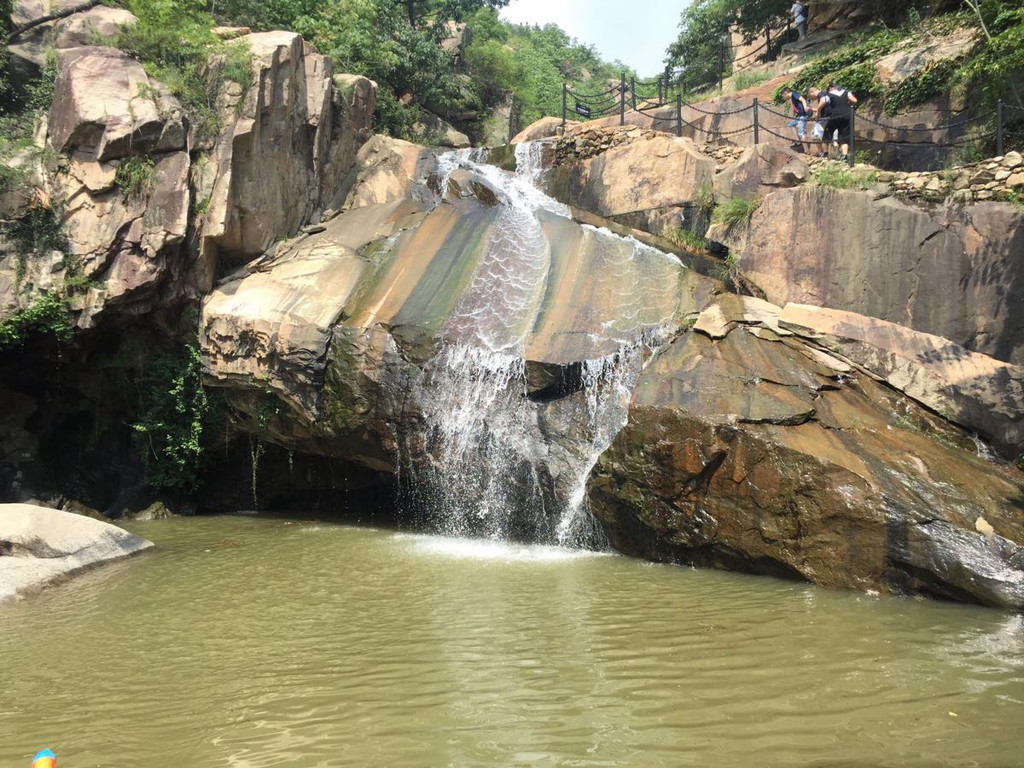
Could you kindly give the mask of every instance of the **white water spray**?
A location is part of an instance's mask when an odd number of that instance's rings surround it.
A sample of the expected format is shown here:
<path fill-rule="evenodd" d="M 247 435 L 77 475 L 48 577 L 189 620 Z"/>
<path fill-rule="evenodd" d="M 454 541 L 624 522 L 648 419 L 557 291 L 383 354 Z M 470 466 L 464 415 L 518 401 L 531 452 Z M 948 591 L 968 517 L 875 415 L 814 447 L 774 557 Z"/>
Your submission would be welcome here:
<path fill-rule="evenodd" d="M 438 531 L 451 536 L 530 541 L 576 547 L 603 547 L 604 539 L 585 502 L 586 481 L 592 469 L 626 421 L 631 391 L 653 344 L 661 341 L 659 330 L 643 326 L 642 295 L 631 282 L 628 261 L 640 257 L 667 257 L 634 241 L 626 242 L 606 231 L 590 228 L 593 250 L 601 256 L 601 276 L 616 308 L 615 318 L 594 326 L 595 341 L 617 351 L 569 366 L 579 380 L 557 397 L 540 401 L 530 398 L 525 344 L 537 321 L 551 269 L 552 250 L 542 227 L 542 215 L 570 218 L 568 207 L 543 194 L 536 186 L 543 178 L 542 147 L 534 142 L 516 146 L 517 174 L 478 163 L 467 150 L 440 156 L 434 187 L 440 205 L 452 174 L 461 168 L 486 184 L 502 203 L 476 270 L 441 332 L 443 344 L 414 387 L 422 420 L 422 451 L 405 451 L 422 456 L 405 471 L 416 513 Z M 654 286 L 647 290 L 674 290 L 673 286 Z"/>

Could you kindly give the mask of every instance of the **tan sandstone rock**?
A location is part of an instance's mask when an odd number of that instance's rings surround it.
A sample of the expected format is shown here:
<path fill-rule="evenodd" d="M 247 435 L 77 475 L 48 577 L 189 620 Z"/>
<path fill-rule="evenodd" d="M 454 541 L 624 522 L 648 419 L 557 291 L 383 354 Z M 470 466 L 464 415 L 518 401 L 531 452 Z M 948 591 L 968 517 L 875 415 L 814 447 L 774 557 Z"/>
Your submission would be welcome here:
<path fill-rule="evenodd" d="M 139 63 L 122 52 L 107 47 L 85 46 L 60 51 L 53 103 L 49 119 L 49 145 L 58 152 L 73 153 L 90 160 L 106 161 L 130 155 L 181 150 L 186 147 L 186 124 L 180 105 L 163 85 L 149 78 Z"/>
<path fill-rule="evenodd" d="M 0 555 L 0 599 L 0 603 L 12 600 L 101 563 L 128 556 L 153 547 L 152 543 L 110 524 L 72 513 L 29 504 L 0 504 Z"/>
<path fill-rule="evenodd" d="M 899 325 L 849 312 L 789 303 L 784 307 L 779 318 L 780 325 L 798 333 L 809 334 L 826 348 L 837 352 L 948 419 L 982 435 L 1011 459 L 1024 452 L 1024 368 L 999 361 L 985 355 L 971 352 L 941 337 L 914 331 Z"/>
<path fill-rule="evenodd" d="M 1024 211 L 1010 204 L 988 203 L 927 209 L 891 198 L 876 200 L 870 192 L 812 187 L 776 190 L 766 195 L 747 225 L 719 235 L 738 255 L 738 268 L 776 304 L 796 303 L 837 308 L 871 316 L 944 337 L 968 349 L 1016 364 L 1024 363 L 1024 314 L 1016 310 L 1024 299 L 1024 266 L 1018 256 L 1024 247 Z M 814 222 L 813 236 L 807 224 Z"/>
<path fill-rule="evenodd" d="M 549 186 L 557 199 L 622 224 L 656 234 L 679 227 L 682 219 L 692 216 L 692 210 L 700 207 L 694 200 L 710 194 L 713 182 L 714 161 L 702 154 L 690 139 L 656 135 L 649 140 L 617 145 L 593 157 L 559 167 L 553 172 Z"/>

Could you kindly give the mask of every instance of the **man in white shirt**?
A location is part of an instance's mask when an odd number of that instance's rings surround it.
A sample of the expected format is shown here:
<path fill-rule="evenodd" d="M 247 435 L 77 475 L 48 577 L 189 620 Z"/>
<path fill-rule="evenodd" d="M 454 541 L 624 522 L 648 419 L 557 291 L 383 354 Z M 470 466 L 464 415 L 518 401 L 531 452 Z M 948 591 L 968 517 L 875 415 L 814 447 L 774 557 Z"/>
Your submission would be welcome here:
<path fill-rule="evenodd" d="M 793 16 L 795 26 L 798 32 L 799 39 L 804 39 L 806 36 L 806 23 L 807 19 L 806 6 L 798 0 L 791 6 L 791 12 Z"/>

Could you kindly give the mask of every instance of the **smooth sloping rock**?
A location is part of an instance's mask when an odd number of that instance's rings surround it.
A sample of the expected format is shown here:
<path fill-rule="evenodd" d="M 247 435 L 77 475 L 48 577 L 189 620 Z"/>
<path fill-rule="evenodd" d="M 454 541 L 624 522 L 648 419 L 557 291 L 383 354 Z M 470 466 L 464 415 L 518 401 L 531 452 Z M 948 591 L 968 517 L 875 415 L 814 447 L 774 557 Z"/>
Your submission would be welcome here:
<path fill-rule="evenodd" d="M 812 335 L 819 343 L 855 362 L 869 372 L 954 422 L 979 433 L 1010 459 L 1024 453 L 1024 369 L 966 349 L 937 336 L 917 332 L 895 324 L 845 311 L 787 303 L 778 319 L 782 326 L 799 333 Z"/>
<path fill-rule="evenodd" d="M 274 431 L 290 444 L 320 452 L 337 453 L 389 471 L 395 466 L 394 445 L 386 447 L 399 417 L 395 409 L 412 409 L 404 381 L 419 377 L 442 343 L 521 356 L 528 368 L 531 391 L 546 389 L 574 366 L 614 354 L 646 333 L 669 332 L 705 304 L 713 282 L 682 268 L 676 259 L 636 242 L 624 241 L 579 225 L 563 215 L 542 212 L 535 224 L 524 223 L 519 212 L 495 203 L 507 193 L 491 187 L 485 175 L 459 168 L 444 179 L 433 175 L 398 198 L 419 160 L 419 148 L 399 142 L 375 140 L 363 148 L 369 164 L 349 199 L 353 207 L 307 238 L 285 245 L 212 293 L 204 306 L 200 337 L 209 380 L 234 392 L 240 409 L 256 407 L 244 394 L 270 390 L 291 408 L 293 425 L 275 424 Z M 399 160 L 400 178 L 371 159 L 379 152 Z M 384 179 L 379 195 L 371 177 Z"/>
<path fill-rule="evenodd" d="M 152 547 L 152 543 L 110 524 L 72 513 L 26 504 L 0 504 L 0 603 L 7 601 L 93 566 L 139 552 Z"/>
<path fill-rule="evenodd" d="M 525 128 L 514 136 L 509 143 L 514 144 L 540 140 L 553 137 L 560 134 L 562 129 L 562 118 L 547 116 L 539 119 Z M 566 120 L 566 129 L 578 125 L 578 121 Z"/>
<path fill-rule="evenodd" d="M 794 189 L 778 189 L 765 196 L 746 227 L 736 227 L 722 236 L 735 253 L 740 270 L 776 304 L 795 303 L 837 308 L 875 317 L 946 338 L 966 348 L 1019 365 L 1024 361 L 1024 262 L 1018 257 L 1024 250 L 1024 210 L 1001 202 L 925 209 L 890 198 L 878 200 L 868 192 L 807 186 Z"/>
<path fill-rule="evenodd" d="M 77 154 L 88 160 L 106 161 L 132 155 L 183 150 L 186 144 L 186 124 L 180 105 L 164 86 L 148 77 L 139 62 L 118 50 L 106 47 L 84 46 L 60 51 L 54 97 L 49 119 L 49 145 L 57 151 Z"/>
<path fill-rule="evenodd" d="M 587 487 L 590 503 L 618 550 L 648 558 L 800 578 L 831 586 L 924 594 L 1014 608 L 1024 607 L 1024 524 L 1019 515 L 1021 479 L 1012 469 L 987 462 L 953 445 L 970 442 L 943 427 L 940 420 L 863 375 L 828 376 L 809 368 L 799 350 L 777 342 L 760 340 L 740 328 L 718 341 L 692 333 L 673 343 L 643 373 L 635 391 L 629 422 L 599 461 Z M 992 539 L 974 529 L 979 513 L 994 527 Z"/>

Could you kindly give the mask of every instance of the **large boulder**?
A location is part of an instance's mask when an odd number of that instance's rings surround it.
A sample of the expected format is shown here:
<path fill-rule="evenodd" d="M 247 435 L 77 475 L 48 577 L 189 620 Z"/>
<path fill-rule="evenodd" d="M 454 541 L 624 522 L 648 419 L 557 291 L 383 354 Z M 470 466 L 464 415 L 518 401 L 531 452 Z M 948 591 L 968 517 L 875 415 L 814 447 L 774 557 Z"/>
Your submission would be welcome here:
<path fill-rule="evenodd" d="M 705 301 L 713 283 L 686 270 L 674 259 L 645 246 L 582 227 L 554 207 L 532 213 L 506 204 L 510 192 L 473 168 L 429 170 L 413 184 L 409 176 L 423 160 L 411 145 L 374 139 L 360 156 L 366 164 L 350 197 L 349 210 L 307 236 L 288 243 L 216 289 L 204 303 L 200 339 L 209 382 L 228 389 L 235 404 L 254 415 L 265 392 L 286 406 L 267 429 L 286 445 L 355 460 L 375 469 L 395 469 L 399 425 L 408 425 L 424 407 L 416 382 L 424 381 L 442 349 L 454 345 L 494 352 L 506 360 L 520 360 L 529 392 L 554 392 L 590 361 L 614 355 L 647 333 L 670 332 Z M 381 158 L 397 159 L 398 177 L 381 166 Z M 384 179 L 379 189 L 369 180 Z"/>
<path fill-rule="evenodd" d="M 559 135 L 562 131 L 563 123 L 560 117 L 547 116 L 539 119 L 522 130 L 513 137 L 509 143 L 514 144 L 541 140 Z M 565 126 L 567 130 L 580 124 L 576 121 L 567 119 Z"/>
<path fill-rule="evenodd" d="M 902 326 L 846 311 L 787 303 L 778 317 L 780 327 L 812 337 L 817 343 L 853 361 L 863 369 L 953 422 L 980 435 L 1011 460 L 1024 453 L 1024 369 L 966 349 L 938 336 L 917 332 Z"/>
<path fill-rule="evenodd" d="M 681 227 L 693 229 L 695 220 L 705 208 L 712 192 L 715 162 L 702 154 L 691 140 L 658 134 L 644 141 L 639 128 L 622 135 L 631 141 L 615 145 L 593 156 L 560 164 L 551 175 L 549 185 L 553 195 L 561 201 L 619 223 L 656 234 Z"/>
<path fill-rule="evenodd" d="M 775 187 L 787 188 L 796 186 L 808 179 L 809 173 L 807 163 L 798 155 L 789 149 L 767 144 L 762 144 L 745 149 L 737 160 L 715 176 L 714 183 L 716 199 L 725 200 L 735 197 L 760 197 Z"/>
<path fill-rule="evenodd" d="M 712 337 L 696 331 L 671 343 L 642 374 L 635 389 L 628 423 L 599 461 L 588 483 L 589 501 L 617 550 L 651 559 L 798 578 L 836 587 L 927 595 L 1018 609 L 1024 606 L 1024 522 L 1020 519 L 1021 477 L 1017 471 L 975 456 L 966 438 L 908 399 L 792 336 L 779 336 L 750 309 L 731 313 L 734 327 Z"/>
<path fill-rule="evenodd" d="M 373 137 L 362 146 L 357 156 L 356 171 L 344 205 L 345 208 L 362 207 L 389 202 L 413 195 L 413 186 L 428 170 L 431 165 L 433 156 L 418 145 L 402 140 L 379 135 Z"/>
<path fill-rule="evenodd" d="M 1024 314 L 1018 310 L 1024 300 L 1024 264 L 1018 256 L 1024 251 L 1024 211 L 1010 204 L 987 202 L 964 206 L 922 207 L 889 197 L 879 200 L 870 192 L 804 186 L 792 189 L 778 189 L 765 196 L 747 225 L 716 231 L 716 237 L 730 246 L 737 255 L 737 265 L 775 304 L 798 303 L 847 310 L 943 337 L 967 349 L 1016 364 L 1024 364 Z"/>
<path fill-rule="evenodd" d="M 50 583 L 64 579 L 91 567 L 143 551 L 154 546 L 151 542 L 104 522 L 68 512 L 27 504 L 0 504 L 0 603 L 15 599 Z"/>
<path fill-rule="evenodd" d="M 84 46 L 60 51 L 54 97 L 49 118 L 49 146 L 56 151 L 75 155 L 84 160 L 104 162 L 132 155 L 177 151 L 186 149 L 187 125 L 180 105 L 164 86 L 147 75 L 138 61 L 113 48 L 96 46 Z"/>

